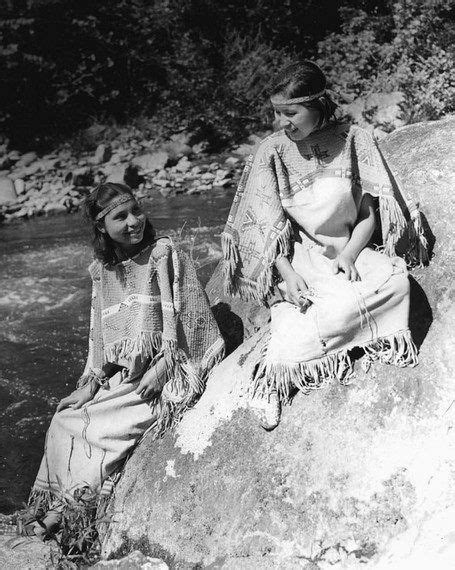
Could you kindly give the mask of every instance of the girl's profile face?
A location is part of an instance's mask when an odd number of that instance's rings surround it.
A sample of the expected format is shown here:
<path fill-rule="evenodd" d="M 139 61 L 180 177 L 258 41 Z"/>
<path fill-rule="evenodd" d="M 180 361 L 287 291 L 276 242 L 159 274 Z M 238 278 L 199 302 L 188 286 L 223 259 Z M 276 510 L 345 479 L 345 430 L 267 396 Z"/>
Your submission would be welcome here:
<path fill-rule="evenodd" d="M 104 218 L 104 230 L 116 244 L 126 251 L 140 244 L 143 238 L 145 229 L 146 217 L 136 200 L 132 199 L 127 202 L 121 204 L 106 214 Z"/>
<path fill-rule="evenodd" d="M 295 141 L 303 140 L 311 134 L 316 128 L 319 123 L 320 115 L 318 110 L 301 104 L 285 104 L 286 99 L 283 95 L 277 94 L 270 99 L 274 110 L 275 120 L 280 129 L 284 129 L 289 138 Z"/>

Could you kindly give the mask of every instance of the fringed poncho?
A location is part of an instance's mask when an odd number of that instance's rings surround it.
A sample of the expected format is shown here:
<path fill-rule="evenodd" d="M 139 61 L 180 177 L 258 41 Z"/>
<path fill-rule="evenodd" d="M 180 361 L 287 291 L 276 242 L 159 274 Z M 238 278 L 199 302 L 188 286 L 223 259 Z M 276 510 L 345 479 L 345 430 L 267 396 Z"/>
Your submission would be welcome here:
<path fill-rule="evenodd" d="M 197 278 L 195 270 L 187 255 L 180 251 L 167 239 L 160 239 L 133 258 L 111 267 L 104 266 L 95 260 L 89 268 L 93 281 L 88 361 L 79 385 L 83 385 L 92 375 L 94 369 L 102 368 L 105 363 L 113 363 L 124 367 L 123 382 L 137 381 L 161 356 L 166 360 L 167 380 L 160 396 L 159 430 L 163 429 L 202 393 L 208 371 L 224 356 L 224 345 L 204 292 Z"/>
<path fill-rule="evenodd" d="M 290 254 L 294 229 L 297 228 L 308 241 L 321 247 L 332 247 L 336 255 L 347 241 L 355 223 L 362 196 L 367 193 L 378 199 L 384 250 L 387 255 L 395 255 L 399 242 L 403 242 L 406 256 L 409 264 L 424 264 L 427 260 L 426 241 L 423 235 L 418 206 L 400 190 L 371 135 L 361 128 L 344 124 L 332 123 L 301 141 L 291 141 L 283 130 L 272 134 L 262 142 L 255 156 L 248 158 L 222 237 L 227 294 L 263 301 L 272 293 L 274 282 L 273 266 L 278 256 Z M 333 193 L 334 199 L 327 199 L 326 189 Z"/>

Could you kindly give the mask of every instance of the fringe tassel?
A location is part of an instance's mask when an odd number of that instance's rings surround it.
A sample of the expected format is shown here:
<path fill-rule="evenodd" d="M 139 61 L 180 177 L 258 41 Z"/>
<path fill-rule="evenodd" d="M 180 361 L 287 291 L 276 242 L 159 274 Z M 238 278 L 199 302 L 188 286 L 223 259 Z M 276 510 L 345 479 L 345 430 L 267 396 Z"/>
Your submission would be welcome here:
<path fill-rule="evenodd" d="M 194 404 L 197 399 L 204 391 L 208 374 L 212 368 L 224 358 L 224 343 L 221 342 L 206 361 L 204 366 L 198 367 L 194 362 L 190 361 L 182 351 L 175 354 L 175 360 L 167 362 L 167 372 L 169 380 L 163 388 L 157 411 L 158 416 L 156 430 L 156 437 L 160 437 L 169 429 L 178 423 L 185 412 Z"/>
<path fill-rule="evenodd" d="M 290 403 L 292 392 L 297 389 L 309 394 L 311 390 L 323 388 L 330 380 L 337 380 L 344 385 L 349 384 L 353 371 L 352 362 L 346 349 L 342 351 L 313 361 L 288 364 L 283 363 L 269 364 L 265 361 L 265 350 L 255 372 L 251 389 L 251 396 L 268 397 L 276 391 L 280 401 L 285 404 Z"/>
<path fill-rule="evenodd" d="M 399 240 L 403 234 L 407 225 L 407 223 L 402 211 L 396 199 L 392 196 L 380 196 L 379 203 L 385 253 L 391 257 L 396 255 L 396 247 Z"/>
<path fill-rule="evenodd" d="M 293 391 L 298 390 L 308 394 L 311 390 L 323 388 L 329 381 L 336 380 L 343 385 L 348 385 L 353 375 L 353 365 L 347 348 L 316 360 L 289 364 L 285 363 L 267 363 L 266 358 L 268 343 L 267 341 L 262 348 L 258 363 L 256 366 L 250 391 L 252 397 L 269 397 L 273 392 L 277 393 L 280 402 L 286 404 L 290 402 Z M 398 367 L 415 367 L 418 363 L 417 350 L 408 329 L 376 340 L 361 347 L 365 350 L 366 358 L 364 367 L 367 372 L 372 362 L 377 361 L 387 364 L 392 364 Z"/>
<path fill-rule="evenodd" d="M 284 227 L 279 233 L 270 246 L 263 254 L 263 261 L 264 267 L 260 275 L 255 281 L 236 275 L 236 270 L 240 261 L 240 256 L 236 245 L 231 234 L 223 232 L 221 239 L 224 258 L 223 270 L 225 279 L 225 293 L 231 296 L 239 296 L 246 301 L 251 300 L 264 301 L 273 285 L 273 265 L 278 255 L 288 256 L 290 249 L 290 240 L 292 233 L 292 226 L 290 221 L 286 220 Z"/>
<path fill-rule="evenodd" d="M 417 349 L 413 341 L 409 329 L 387 337 L 383 337 L 363 347 L 366 354 L 366 359 L 363 363 L 367 371 L 372 362 L 377 361 L 386 364 L 391 364 L 400 367 L 415 367 L 418 363 L 418 354 Z"/>
<path fill-rule="evenodd" d="M 106 347 L 104 357 L 106 362 L 116 362 L 121 358 L 127 358 L 134 353 L 139 353 L 144 355 L 153 357 L 155 355 L 161 350 L 163 342 L 161 332 L 143 332 L 136 338 L 126 338 L 121 340 Z"/>
<path fill-rule="evenodd" d="M 417 206 L 411 213 L 411 219 L 408 226 L 408 233 L 410 245 L 410 261 L 413 266 L 423 267 L 428 264 L 429 260 L 428 246 L 428 242 L 424 233 L 422 222 L 422 215 L 417 204 Z"/>
<path fill-rule="evenodd" d="M 37 518 L 44 516 L 51 508 L 53 504 L 57 499 L 57 495 L 53 492 L 49 490 L 40 489 L 33 487 L 30 493 L 28 500 L 27 505 L 32 508 Z"/>
<path fill-rule="evenodd" d="M 392 256 L 396 255 L 396 247 L 401 237 L 405 236 L 407 231 L 407 237 L 409 242 L 406 254 L 407 263 L 411 267 L 417 266 L 421 267 L 427 264 L 429 260 L 428 249 L 428 243 L 423 229 L 422 218 L 418 203 L 410 213 L 410 219 L 407 221 L 396 199 L 392 196 L 381 196 L 379 201 L 381 221 L 383 228 L 384 251 L 387 255 Z"/>

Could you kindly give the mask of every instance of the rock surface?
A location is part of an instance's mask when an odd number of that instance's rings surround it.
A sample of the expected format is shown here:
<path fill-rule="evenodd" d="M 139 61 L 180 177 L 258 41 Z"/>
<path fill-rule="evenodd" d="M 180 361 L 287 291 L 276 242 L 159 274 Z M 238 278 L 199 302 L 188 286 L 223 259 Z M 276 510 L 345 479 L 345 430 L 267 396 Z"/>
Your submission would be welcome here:
<path fill-rule="evenodd" d="M 429 266 L 412 272 L 411 327 L 420 349 L 420 365 L 413 369 L 397 369 L 376 363 L 366 375 L 357 360 L 355 382 L 347 387 L 333 385 L 308 395 L 298 394 L 284 413 L 278 429 L 268 434 L 258 427 L 247 407 L 246 390 L 254 362 L 263 342 L 261 331 L 255 333 L 211 374 L 206 391 L 196 406 L 185 415 L 175 432 L 156 442 L 146 437 L 128 462 L 111 506 L 113 521 L 103 547 L 103 556 L 122 557 L 135 550 L 160 558 L 173 568 L 291 569 L 362 568 L 386 569 L 453 568 L 455 553 L 454 517 L 455 513 L 455 344 L 453 334 L 455 322 L 454 204 L 455 119 L 415 125 L 394 132 L 383 141 L 383 149 L 405 186 L 419 199 L 435 238 L 433 257 Z"/>

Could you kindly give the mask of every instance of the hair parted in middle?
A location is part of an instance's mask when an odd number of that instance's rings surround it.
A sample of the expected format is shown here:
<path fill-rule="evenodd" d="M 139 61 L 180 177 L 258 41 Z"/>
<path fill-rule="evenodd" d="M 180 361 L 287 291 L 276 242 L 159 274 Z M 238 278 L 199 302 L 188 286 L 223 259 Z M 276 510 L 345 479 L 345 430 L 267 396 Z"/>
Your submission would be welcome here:
<path fill-rule="evenodd" d="M 92 242 L 95 257 L 107 266 L 112 266 L 120 261 L 115 244 L 108 234 L 101 231 L 100 227 L 104 224 L 104 220 L 96 221 L 97 215 L 108 206 L 111 201 L 123 195 L 128 194 L 133 199 L 135 199 L 132 191 L 130 187 L 124 184 L 118 183 L 108 182 L 96 186 L 86 198 L 84 202 L 84 211 L 85 217 L 91 228 L 92 232 Z M 155 231 L 150 221 L 146 219 L 144 234 L 142 242 L 145 246 L 152 243 L 155 239 Z"/>
<path fill-rule="evenodd" d="M 289 100 L 314 95 L 326 90 L 327 84 L 326 78 L 320 67 L 315 63 L 308 60 L 302 60 L 286 65 L 277 75 L 271 85 L 269 92 L 270 97 L 280 95 Z M 337 108 L 337 106 L 326 91 L 321 96 L 307 103 L 302 103 L 304 106 L 317 109 L 320 114 L 319 128 L 332 119 Z"/>

